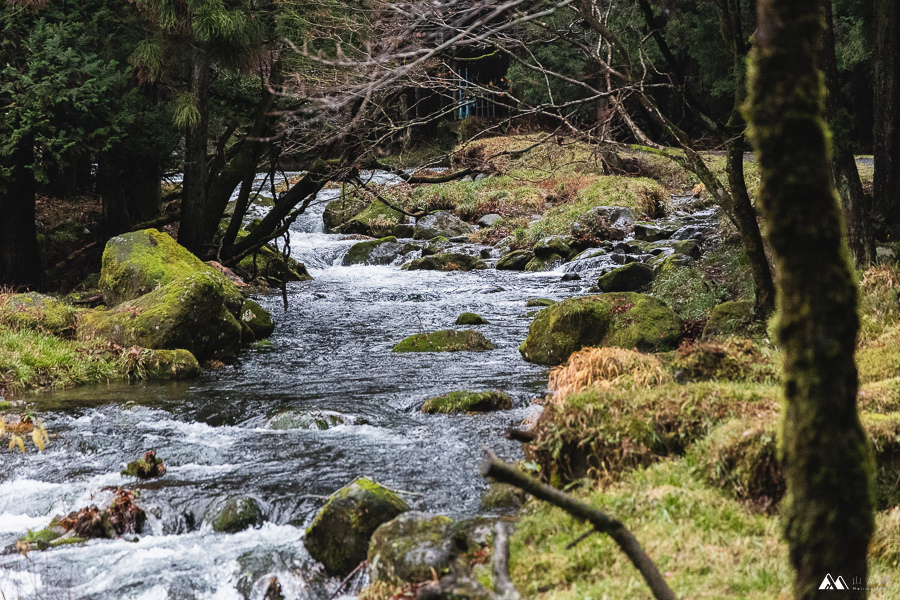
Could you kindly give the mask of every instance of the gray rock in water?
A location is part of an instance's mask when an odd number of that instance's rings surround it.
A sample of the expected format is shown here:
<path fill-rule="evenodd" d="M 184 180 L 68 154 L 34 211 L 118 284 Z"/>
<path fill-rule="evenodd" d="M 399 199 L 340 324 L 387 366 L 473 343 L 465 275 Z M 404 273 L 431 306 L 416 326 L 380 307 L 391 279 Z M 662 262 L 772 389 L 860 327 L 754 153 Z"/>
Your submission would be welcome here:
<path fill-rule="evenodd" d="M 478 225 L 482 227 L 490 227 L 494 225 L 498 221 L 502 219 L 500 215 L 495 213 L 491 213 L 483 216 L 477 222 Z"/>
<path fill-rule="evenodd" d="M 693 240 L 702 241 L 706 239 L 708 231 L 707 228 L 694 225 L 687 225 L 682 227 L 673 233 L 670 237 L 675 240 Z"/>
<path fill-rule="evenodd" d="M 577 273 L 567 273 L 562 276 L 561 281 L 565 282 L 569 281 L 573 281 L 580 280 L 582 279 L 580 275 Z"/>
<path fill-rule="evenodd" d="M 613 270 L 600 277 L 597 284 L 600 289 L 604 292 L 625 292 L 636 291 L 648 285 L 652 282 L 654 272 L 653 268 L 641 263 L 635 262 Z"/>
<path fill-rule="evenodd" d="M 653 242 L 671 238 L 676 231 L 674 228 L 668 228 L 656 225 L 641 223 L 634 225 L 634 236 L 635 240 Z"/>
<path fill-rule="evenodd" d="M 475 227 L 463 221 L 454 215 L 446 211 L 436 211 L 420 219 L 416 224 L 415 229 L 414 238 L 419 239 L 432 239 L 436 237 L 441 237 L 452 238 L 461 236 L 465 236 L 477 230 Z"/>
<path fill-rule="evenodd" d="M 345 424 L 353 425 L 362 423 L 360 419 L 333 411 L 321 410 L 306 411 L 288 410 L 277 414 L 267 420 L 266 425 L 271 430 L 291 430 L 295 429 L 308 430 L 326 430 L 332 427 Z"/>
<path fill-rule="evenodd" d="M 204 514 L 203 520 L 211 525 L 214 531 L 226 533 L 235 533 L 251 527 L 258 527 L 264 522 L 264 516 L 262 510 L 256 500 L 248 496 L 240 495 L 217 498 L 208 506 Z"/>
<path fill-rule="evenodd" d="M 392 263 L 393 261 L 404 254 L 405 244 L 397 243 L 397 238 L 392 236 L 370 241 L 360 242 L 352 246 L 342 260 L 342 265 L 347 266 L 356 264 L 375 265 L 384 265 Z"/>

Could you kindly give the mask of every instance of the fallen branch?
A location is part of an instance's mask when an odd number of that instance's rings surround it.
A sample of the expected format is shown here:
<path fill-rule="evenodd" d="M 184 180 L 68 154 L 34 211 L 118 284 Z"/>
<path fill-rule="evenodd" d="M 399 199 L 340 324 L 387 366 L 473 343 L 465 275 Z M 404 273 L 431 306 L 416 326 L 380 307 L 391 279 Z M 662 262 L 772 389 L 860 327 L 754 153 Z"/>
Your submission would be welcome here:
<path fill-rule="evenodd" d="M 619 520 L 613 518 L 585 503 L 580 502 L 560 491 L 520 472 L 504 463 L 491 450 L 486 450 L 486 455 L 481 467 L 482 476 L 491 478 L 518 488 L 537 498 L 557 506 L 577 519 L 590 523 L 596 531 L 608 534 L 618 545 L 642 575 L 657 600 L 676 600 L 676 597 L 665 581 L 656 566 L 634 537 Z"/>
<path fill-rule="evenodd" d="M 498 521 L 495 526 L 494 544 L 493 557 L 492 557 L 495 588 L 495 592 L 504 600 L 519 600 L 521 596 L 511 580 L 509 566 L 509 538 L 507 524 L 502 521 Z"/>

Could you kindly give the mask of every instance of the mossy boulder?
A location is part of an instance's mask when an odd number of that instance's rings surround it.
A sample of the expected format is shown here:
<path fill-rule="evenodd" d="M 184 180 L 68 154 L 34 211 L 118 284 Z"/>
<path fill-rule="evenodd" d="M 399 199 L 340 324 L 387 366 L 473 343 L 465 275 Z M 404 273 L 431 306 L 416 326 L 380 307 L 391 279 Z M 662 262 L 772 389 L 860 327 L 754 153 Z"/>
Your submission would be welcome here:
<path fill-rule="evenodd" d="M 241 340 L 241 325 L 225 306 L 226 297 L 222 279 L 211 274 L 201 272 L 173 282 L 111 309 L 95 309 L 84 313 L 78 321 L 77 333 L 80 340 L 108 340 L 127 347 L 135 345 L 152 349 L 186 349 L 199 359 L 213 358 L 228 359 L 236 356 Z"/>
<path fill-rule="evenodd" d="M 203 520 L 211 525 L 213 531 L 221 533 L 235 533 L 253 527 L 260 527 L 265 520 L 263 512 L 259 504 L 254 498 L 243 495 L 232 495 L 218 498 L 209 505 L 204 514 Z"/>
<path fill-rule="evenodd" d="M 652 297 L 630 292 L 622 292 L 599 295 L 571 298 L 540 311 L 530 326 L 528 336 L 520 347 L 520 352 L 527 361 L 545 364 L 561 364 L 573 353 L 587 346 L 613 346 L 651 352 L 670 350 L 676 346 L 681 335 L 682 320 L 661 301 Z"/>
<path fill-rule="evenodd" d="M 241 307 L 239 315 L 239 319 L 242 329 L 242 345 L 248 345 L 252 343 L 270 337 L 274 330 L 275 324 L 270 314 L 257 303 L 249 299 L 245 299 Z M 249 329 L 249 336 L 247 332 Z"/>
<path fill-rule="evenodd" d="M 0 305 L 0 324 L 16 329 L 34 330 L 62 337 L 71 337 L 75 332 L 75 327 L 78 316 L 78 310 L 66 303 L 54 297 L 33 292 L 9 295 Z"/>
<path fill-rule="evenodd" d="M 434 332 L 417 334 L 407 337 L 392 348 L 393 352 L 444 352 L 467 351 L 488 351 L 494 349 L 494 345 L 482 334 L 473 330 L 458 331 L 454 330 L 442 330 Z"/>
<path fill-rule="evenodd" d="M 446 395 L 432 398 L 426 401 L 423 406 L 422 412 L 432 414 L 438 413 L 445 414 L 475 412 L 487 412 L 501 410 L 507 410 L 512 408 L 512 399 L 507 393 L 495 390 L 478 392 L 462 391 L 452 392 Z"/>
<path fill-rule="evenodd" d="M 408 270 L 466 271 L 486 269 L 487 265 L 480 258 L 462 253 L 439 253 L 411 261 L 407 266 Z"/>
<path fill-rule="evenodd" d="M 674 254 L 688 256 L 693 259 L 699 259 L 701 254 L 701 244 L 697 241 L 692 239 L 675 242 L 671 247 Z"/>
<path fill-rule="evenodd" d="M 396 494 L 369 479 L 360 478 L 332 494 L 306 531 L 304 542 L 307 550 L 312 557 L 323 564 L 327 572 L 333 576 L 346 576 L 368 557 L 370 539 L 378 527 L 410 509 L 408 505 Z"/>
<path fill-rule="evenodd" d="M 244 299 L 237 288 L 223 273 L 199 259 L 167 234 L 154 229 L 147 229 L 117 236 L 110 239 L 104 249 L 99 287 L 107 305 L 111 307 L 139 297 L 165 285 L 198 273 L 207 273 L 220 281 L 224 293 L 229 299 L 229 304 L 234 303 L 233 312 L 238 311 Z"/>
<path fill-rule="evenodd" d="M 282 253 L 277 251 L 270 245 L 266 245 L 243 258 L 234 267 L 234 272 L 248 282 L 262 282 L 270 286 L 279 286 L 284 282 L 292 282 L 309 281 L 313 279 L 306 269 L 305 265 L 289 257 L 285 258 Z M 238 235 L 239 240 L 247 235 L 245 231 Z"/>
<path fill-rule="evenodd" d="M 323 221 L 326 232 L 332 232 L 359 214 L 367 207 L 367 203 L 357 195 L 351 194 L 347 194 L 338 199 L 332 201 L 327 204 L 323 213 Z"/>
<path fill-rule="evenodd" d="M 549 271 L 566 261 L 566 255 L 550 254 L 542 257 L 536 256 L 527 263 L 525 267 L 525 271 L 532 272 L 544 272 Z"/>
<path fill-rule="evenodd" d="M 390 207 L 379 200 L 373 200 L 361 211 L 339 228 L 342 233 L 372 235 L 376 233 L 373 229 L 373 224 L 378 232 L 387 229 L 402 223 L 405 217 L 402 213 Z"/>
<path fill-rule="evenodd" d="M 180 381 L 194 378 L 200 375 L 201 371 L 199 362 L 192 353 L 184 349 L 176 349 L 174 350 L 153 350 L 149 357 L 143 361 L 143 367 L 146 378 L 150 380 L 167 380 Z"/>
<path fill-rule="evenodd" d="M 542 258 L 547 258 L 554 255 L 566 257 L 570 254 L 571 250 L 569 243 L 572 239 L 561 236 L 550 236 L 540 240 L 534 245 L 533 250 L 535 256 Z"/>
<path fill-rule="evenodd" d="M 421 256 L 429 256 L 437 254 L 445 253 L 452 245 L 447 238 L 440 236 L 430 240 L 421 247 Z"/>
<path fill-rule="evenodd" d="M 694 261 L 689 255 L 672 253 L 668 254 L 664 253 L 659 255 L 650 261 L 649 265 L 653 267 L 657 277 L 670 274 L 676 270 L 690 266 Z"/>
<path fill-rule="evenodd" d="M 446 575 L 460 553 L 454 542 L 454 521 L 448 517 L 413 511 L 401 514 L 392 520 L 381 525 L 372 535 L 367 554 L 370 580 L 398 583 L 417 583 L 432 580 L 435 572 L 438 576 Z"/>
<path fill-rule="evenodd" d="M 398 243 L 396 237 L 390 236 L 376 240 L 360 242 L 352 246 L 345 255 L 342 260 L 342 264 L 345 266 L 360 264 L 373 265 L 380 265 L 389 264 L 404 253 L 404 249 L 405 245 Z"/>
<path fill-rule="evenodd" d="M 468 312 L 464 312 L 459 316 L 455 322 L 456 325 L 485 325 L 490 323 L 487 320 L 480 316 L 474 313 Z"/>
<path fill-rule="evenodd" d="M 419 219 L 415 226 L 414 235 L 414 239 L 428 240 L 439 237 L 443 237 L 448 239 L 461 236 L 466 236 L 478 230 L 478 228 L 463 221 L 451 213 L 440 210 L 429 214 Z"/>
<path fill-rule="evenodd" d="M 494 267 L 498 270 L 504 270 L 523 271 L 529 263 L 535 256 L 533 252 L 526 250 L 516 250 L 504 256 L 499 259 Z"/>
<path fill-rule="evenodd" d="M 637 291 L 648 286 L 652 283 L 654 274 L 653 268 L 641 263 L 633 262 L 617 268 L 605 274 L 598 279 L 597 285 L 602 292 L 624 292 Z"/>
<path fill-rule="evenodd" d="M 747 333 L 754 320 L 755 312 L 753 302 L 741 301 L 728 301 L 714 307 L 701 336 L 705 339 L 715 337 L 723 337 Z"/>

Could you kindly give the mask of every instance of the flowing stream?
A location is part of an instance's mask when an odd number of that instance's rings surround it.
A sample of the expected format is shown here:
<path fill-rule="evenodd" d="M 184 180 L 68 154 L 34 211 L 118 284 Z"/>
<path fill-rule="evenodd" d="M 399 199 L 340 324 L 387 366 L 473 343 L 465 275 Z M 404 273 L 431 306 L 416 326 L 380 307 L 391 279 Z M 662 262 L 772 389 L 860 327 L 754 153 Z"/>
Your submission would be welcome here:
<path fill-rule="evenodd" d="M 292 256 L 307 265 L 315 281 L 288 284 L 288 309 L 278 293 L 258 298 L 278 321 L 270 344 L 243 351 L 237 364 L 189 382 L 158 384 L 113 384 L 28 397 L 54 437 L 45 453 L 0 453 L 0 549 L 30 529 L 42 528 L 54 517 L 90 505 L 105 506 L 118 485 L 136 488 L 149 519 L 142 534 L 132 539 L 100 540 L 38 553 L 0 555 L 0 598 L 132 598 L 144 600 L 194 598 L 262 598 L 264 575 L 276 574 L 286 598 L 330 599 L 340 583 L 325 576 L 303 547 L 304 530 L 327 495 L 363 474 L 389 487 L 415 494 L 404 496 L 412 508 L 461 518 L 483 513 L 479 499 L 486 485 L 477 472 L 484 445 L 510 460 L 523 458 L 518 444 L 506 440 L 501 433 L 537 413 L 530 401 L 545 392 L 548 369 L 523 361 L 518 352 L 534 311 L 524 301 L 538 296 L 559 299 L 584 293 L 596 279 L 591 276 L 624 261 L 604 258 L 572 268 L 573 262 L 549 273 L 400 271 L 399 265 L 339 267 L 343 254 L 355 241 L 323 233 L 322 210 L 337 190 L 322 190 L 319 200 L 294 224 L 291 235 Z M 468 311 L 483 315 L 491 324 L 478 327 L 497 347 L 490 352 L 393 354 L 391 346 L 412 333 L 451 328 L 458 314 Z M 474 416 L 423 415 L 419 409 L 426 398 L 461 389 L 502 389 L 515 398 L 513 410 Z M 257 497 L 267 517 L 264 526 L 234 534 L 217 534 L 201 521 L 206 506 L 217 497 L 238 492 Z M 328 429 L 270 429 L 266 420 L 282 411 L 326 410 L 341 414 L 345 423 Z M 154 448 L 169 468 L 164 478 L 142 483 L 119 475 L 122 467 Z M 561 282 L 562 273 L 580 271 L 583 280 Z M 458 249 L 476 253 L 482 248 L 467 243 Z"/>

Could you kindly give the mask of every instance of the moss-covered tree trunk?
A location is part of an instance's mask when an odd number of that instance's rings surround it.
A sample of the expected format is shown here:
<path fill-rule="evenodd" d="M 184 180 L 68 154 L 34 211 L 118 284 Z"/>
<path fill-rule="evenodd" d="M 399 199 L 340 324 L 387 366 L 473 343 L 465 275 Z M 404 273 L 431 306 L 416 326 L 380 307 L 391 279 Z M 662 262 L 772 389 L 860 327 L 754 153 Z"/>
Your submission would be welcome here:
<path fill-rule="evenodd" d="M 874 10 L 876 26 L 875 61 L 875 101 L 874 158 L 875 170 L 873 188 L 876 212 L 892 241 L 900 237 L 900 3 L 896 0 L 874 0 Z"/>
<path fill-rule="evenodd" d="M 8 157 L 0 157 L 0 172 L 7 170 L 0 179 L 0 285 L 7 285 L 15 287 L 37 287 L 41 281 L 41 266 L 36 235 L 35 216 L 35 199 L 36 187 L 33 171 L 29 168 L 34 161 L 34 151 L 33 138 L 25 135 Z"/>
<path fill-rule="evenodd" d="M 830 176 L 830 142 L 824 119 L 824 80 L 818 68 L 824 29 L 824 0 L 801 2 L 794 0 L 759 0 L 758 11 L 759 24 L 749 85 L 751 134 L 757 148 L 761 177 L 759 202 L 775 262 L 780 341 L 785 353 L 785 414 L 783 424 L 783 462 L 789 492 L 782 509 L 792 565 L 796 568 L 795 598 L 828 598 L 831 592 L 818 589 L 827 575 L 849 582 L 867 579 L 866 551 L 873 525 L 866 442 L 856 409 L 857 379 L 853 353 L 858 326 L 857 290 L 842 225 L 842 217 Z M 840 597 L 865 598 L 864 590 L 847 590 Z"/>

